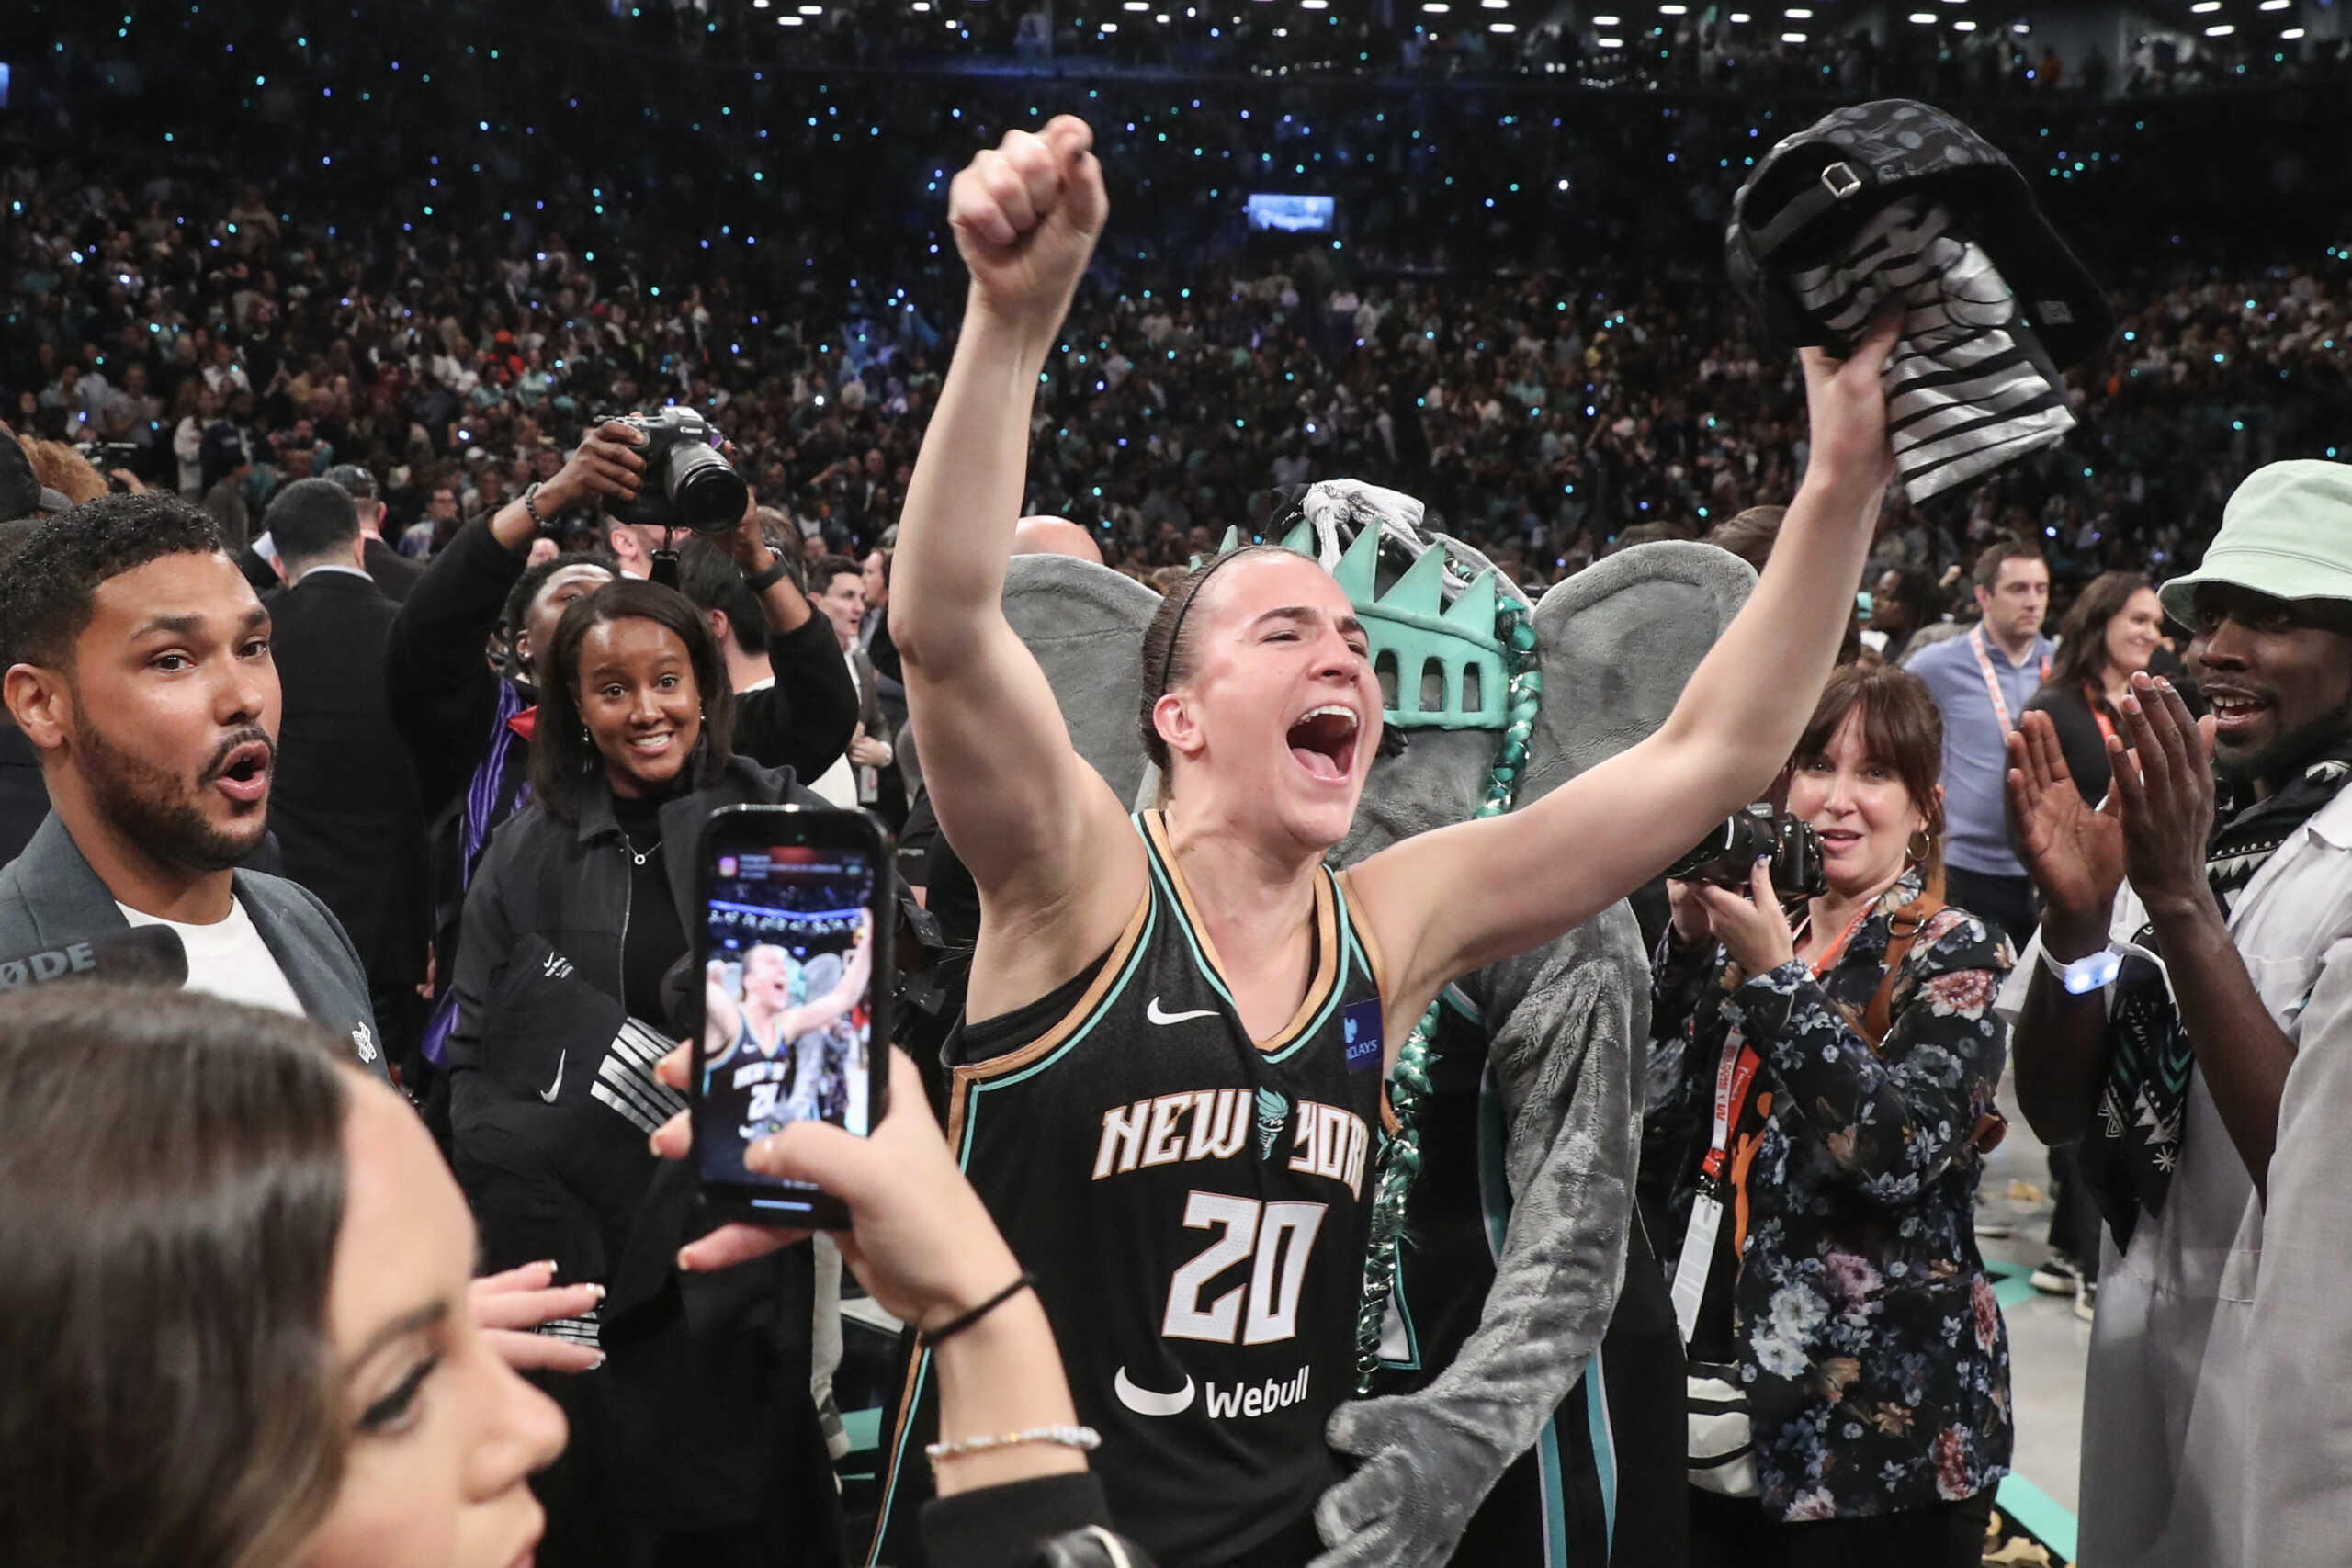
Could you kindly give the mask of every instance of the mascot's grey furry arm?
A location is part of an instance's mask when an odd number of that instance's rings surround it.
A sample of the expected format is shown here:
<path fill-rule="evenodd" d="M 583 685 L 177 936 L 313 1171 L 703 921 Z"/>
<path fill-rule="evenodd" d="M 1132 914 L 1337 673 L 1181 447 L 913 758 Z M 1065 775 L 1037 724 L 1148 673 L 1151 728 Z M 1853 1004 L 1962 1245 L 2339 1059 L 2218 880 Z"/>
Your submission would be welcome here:
<path fill-rule="evenodd" d="M 1610 1321 L 1623 1271 L 1637 1155 L 1648 975 L 1631 914 L 1622 904 L 1555 942 L 1465 977 L 1454 989 L 1459 1017 L 1475 1019 L 1501 1111 L 1503 1193 L 1482 1194 L 1467 1156 L 1424 1168 L 1408 1216 L 1404 1277 L 1463 1244 L 1476 1247 L 1481 1267 L 1465 1282 L 1458 1269 L 1430 1267 L 1431 1289 L 1452 1289 L 1451 1310 L 1424 1289 L 1408 1303 L 1443 1364 L 1421 1359 L 1422 1377 L 1383 1372 L 1376 1387 L 1413 1390 L 1349 1404 L 1334 1416 L 1329 1439 L 1361 1465 L 1325 1497 L 1317 1516 L 1331 1551 L 1316 1568 L 1416 1568 L 1446 1562 L 1497 1480 L 1527 1452 L 1589 1365 Z M 1745 565 L 1707 546 L 1659 545 L 1622 552 L 1552 590 L 1532 614 L 1543 695 L 1517 778 L 1522 805 L 1654 730 L 1754 581 Z M 1007 582 L 1007 615 L 1044 666 L 1078 749 L 1129 799 L 1155 787 L 1136 739 L 1141 637 L 1159 598 L 1113 571 L 1061 558 L 1018 557 Z M 1408 743 L 1375 764 L 1341 863 L 1359 861 L 1401 838 L 1474 815 L 1489 788 L 1505 705 L 1496 669 L 1486 670 L 1478 704 L 1457 667 L 1449 684 L 1401 678 L 1387 716 Z M 1487 563 L 1475 550 L 1420 528 L 1420 506 L 1407 497 L 1344 481 L 1313 486 L 1291 515 L 1311 525 L 1287 540 L 1340 569 L 1381 660 L 1385 626 L 1403 639 L 1412 669 L 1422 668 L 1408 623 L 1441 620 L 1385 596 L 1425 554 L 1441 553 L 1444 604 L 1453 608 Z M 1362 591 L 1374 553 L 1376 592 Z"/>

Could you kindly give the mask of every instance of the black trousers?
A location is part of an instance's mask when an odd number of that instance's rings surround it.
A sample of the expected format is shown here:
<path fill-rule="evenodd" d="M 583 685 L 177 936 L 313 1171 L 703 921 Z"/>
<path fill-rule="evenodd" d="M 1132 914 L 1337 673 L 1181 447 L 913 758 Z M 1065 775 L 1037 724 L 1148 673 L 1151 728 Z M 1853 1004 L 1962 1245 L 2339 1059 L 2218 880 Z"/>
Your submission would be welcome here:
<path fill-rule="evenodd" d="M 1690 1568 L 1979 1568 L 1984 1553 L 1993 1497 L 1989 1490 L 1963 1501 L 1880 1516 L 1792 1524 L 1768 1520 L 1758 1500 L 1727 1498 L 1690 1487 L 1691 1520 Z"/>
<path fill-rule="evenodd" d="M 2052 1251 L 2075 1262 L 2086 1281 L 2097 1283 L 2100 1259 L 2101 1218 L 2097 1202 L 2080 1173 L 2081 1141 L 2051 1146 L 2047 1157 L 2052 1182 L 2052 1213 L 2047 1240 Z"/>
<path fill-rule="evenodd" d="M 2009 939 L 2013 950 L 2021 952 L 2038 924 L 2032 908 L 2032 886 L 2030 877 L 1990 875 L 1951 867 L 1946 867 L 1946 903 L 1979 916 Z"/>

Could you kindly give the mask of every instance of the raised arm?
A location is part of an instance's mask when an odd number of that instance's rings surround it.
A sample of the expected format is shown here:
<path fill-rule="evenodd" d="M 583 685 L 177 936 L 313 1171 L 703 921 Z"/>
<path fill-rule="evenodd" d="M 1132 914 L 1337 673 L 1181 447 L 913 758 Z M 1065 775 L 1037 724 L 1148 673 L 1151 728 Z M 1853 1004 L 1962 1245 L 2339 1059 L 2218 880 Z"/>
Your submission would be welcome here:
<path fill-rule="evenodd" d="M 1043 367 L 1101 229 L 1107 206 L 1086 125 L 1062 116 L 1037 136 L 1015 130 L 956 176 L 950 220 L 972 279 L 961 335 L 909 489 L 893 567 L 891 622 L 934 807 L 944 832 L 975 877 L 985 910 L 983 977 L 1005 992 L 974 996 L 974 1007 L 992 1012 L 1041 996 L 1109 947 L 1142 895 L 1146 872 L 1140 846 L 1125 826 L 1123 807 L 1072 747 L 1050 686 L 1002 614 L 1001 596 L 1015 523 L 1021 512 L 1031 408 Z"/>
<path fill-rule="evenodd" d="M 1835 662 L 1885 485 L 1893 471 L 1879 375 L 1895 338 L 1895 323 L 1885 324 L 1845 362 L 1802 350 L 1811 424 L 1811 462 L 1757 590 L 1691 677 L 1664 725 L 1653 735 L 1521 811 L 1422 834 L 1383 852 L 1352 873 L 1385 950 L 1402 958 L 1392 979 L 1397 999 L 1417 1007 L 1453 976 L 1534 945 L 1575 925 L 1657 874 L 1723 818 L 1759 797 L 1787 761 Z"/>
<path fill-rule="evenodd" d="M 776 1036 L 783 1041 L 795 1041 L 806 1033 L 827 1027 L 853 1009 L 865 995 L 872 966 L 871 919 L 869 915 L 851 950 L 841 977 L 834 987 L 825 995 L 783 1013 Z"/>
<path fill-rule="evenodd" d="M 724 962 L 714 958 L 706 966 L 706 987 L 704 1030 L 706 1066 L 716 1068 L 731 1052 L 733 1043 L 741 1030 L 741 1018 L 737 1003 L 723 982 Z"/>

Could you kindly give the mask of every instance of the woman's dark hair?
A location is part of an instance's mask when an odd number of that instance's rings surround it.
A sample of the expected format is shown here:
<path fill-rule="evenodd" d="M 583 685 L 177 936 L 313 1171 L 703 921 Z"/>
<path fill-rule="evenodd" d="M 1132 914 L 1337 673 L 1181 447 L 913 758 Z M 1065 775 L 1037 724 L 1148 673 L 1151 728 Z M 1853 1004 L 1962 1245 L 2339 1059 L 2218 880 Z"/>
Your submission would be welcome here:
<path fill-rule="evenodd" d="M 1792 769 L 1823 756 L 1839 727 L 1858 706 L 1862 712 L 1861 735 L 1866 756 L 1892 769 L 1904 784 L 1915 807 L 1927 818 L 1928 853 L 1920 863 L 1929 889 L 1940 886 L 1945 821 L 1936 793 L 1942 769 L 1942 718 L 1929 689 L 1920 678 L 1894 665 L 1865 670 L 1849 666 L 1835 669 L 1791 759 Z"/>
<path fill-rule="evenodd" d="M 702 713 L 701 736 L 690 762 L 689 785 L 700 789 L 718 780 L 731 754 L 734 700 L 719 647 L 702 614 L 678 591 L 649 581 L 623 579 L 607 583 L 567 606 L 548 655 L 550 680 L 539 693 L 540 704 L 532 742 L 532 781 L 536 796 L 550 815 L 564 822 L 577 822 L 584 787 L 605 788 L 604 759 L 587 736 L 580 705 L 580 659 L 586 636 L 597 624 L 630 619 L 646 619 L 674 634 L 686 647 Z"/>
<path fill-rule="evenodd" d="M 1896 568 L 1894 573 L 1896 581 L 1894 592 L 1886 597 L 1903 607 L 1905 624 L 1901 631 L 1905 641 L 1921 629 L 1939 621 L 1943 614 L 1943 595 L 1935 579 L 1925 571 L 1913 568 Z"/>
<path fill-rule="evenodd" d="M 343 1472 L 343 1433 L 327 1325 L 334 1261 L 346 1202 L 344 1128 L 350 1096 L 330 1041 L 304 1021 L 179 991 L 72 984 L 0 998 L 0 1536 L 10 1562 L 107 1568 L 270 1568 L 289 1562 L 331 1506 Z"/>
<path fill-rule="evenodd" d="M 2107 660 L 2107 630 L 2111 620 L 2122 612 L 2135 593 L 2151 586 L 2148 577 L 2141 573 L 2119 570 L 2103 573 L 2087 584 L 2062 620 L 2059 628 L 2060 644 L 2046 684 L 2077 692 L 2087 684 L 2094 702 L 2104 705 L 2102 679 Z"/>
<path fill-rule="evenodd" d="M 1231 561 L 1251 555 L 1288 553 L 1283 546 L 1252 545 L 1213 558 L 1187 572 L 1165 595 L 1145 634 L 1142 650 L 1142 687 L 1138 719 L 1140 739 L 1148 756 L 1166 779 L 1170 764 L 1170 754 L 1153 722 L 1153 710 L 1160 697 L 1190 678 L 1195 667 L 1193 642 L 1183 635 L 1190 609 L 1210 579 Z"/>

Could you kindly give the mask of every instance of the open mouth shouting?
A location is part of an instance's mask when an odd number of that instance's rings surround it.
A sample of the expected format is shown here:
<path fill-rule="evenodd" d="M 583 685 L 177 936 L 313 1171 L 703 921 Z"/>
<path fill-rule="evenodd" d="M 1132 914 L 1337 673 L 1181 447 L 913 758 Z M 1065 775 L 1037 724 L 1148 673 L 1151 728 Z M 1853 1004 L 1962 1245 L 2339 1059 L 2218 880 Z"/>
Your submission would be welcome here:
<path fill-rule="evenodd" d="M 1350 777 L 1355 762 L 1360 719 L 1352 707 L 1331 702 L 1310 709 L 1289 728 L 1285 738 L 1293 758 L 1309 775 L 1321 783 L 1345 784 Z"/>
<path fill-rule="evenodd" d="M 2267 699 L 2242 689 L 2209 685 L 2206 695 L 2215 720 L 2216 739 L 2244 739 L 2256 729 L 2269 712 L 2272 705 Z"/>
<path fill-rule="evenodd" d="M 217 762 L 211 771 L 211 783 L 225 797 L 242 806 L 252 806 L 266 800 L 274 761 L 274 750 L 268 741 L 256 739 L 235 743 Z"/>

